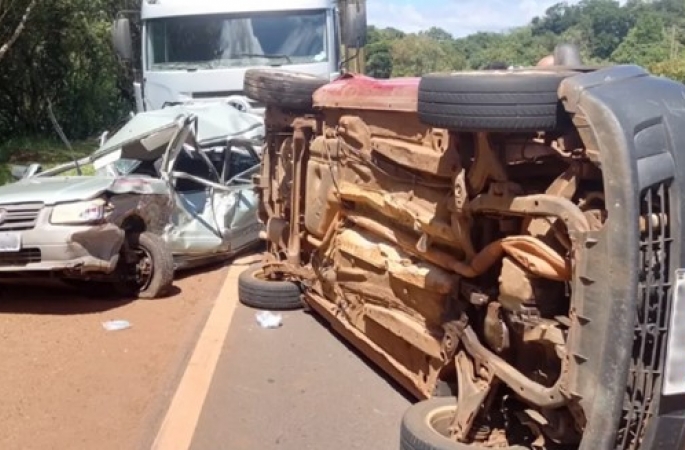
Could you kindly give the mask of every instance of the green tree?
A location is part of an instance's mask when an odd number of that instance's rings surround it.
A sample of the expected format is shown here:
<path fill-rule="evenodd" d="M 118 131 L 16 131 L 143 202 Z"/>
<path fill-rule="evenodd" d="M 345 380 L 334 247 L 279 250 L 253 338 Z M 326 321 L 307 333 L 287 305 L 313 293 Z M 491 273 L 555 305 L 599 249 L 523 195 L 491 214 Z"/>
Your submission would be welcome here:
<path fill-rule="evenodd" d="M 633 24 L 633 18 L 627 8 L 623 8 L 617 0 L 583 0 L 579 4 L 581 11 L 580 26 L 588 42 L 592 57 L 603 59 L 608 59 L 626 36 Z"/>
<path fill-rule="evenodd" d="M 631 29 L 626 37 L 612 54 L 610 59 L 618 63 L 637 64 L 646 67 L 669 58 L 669 45 L 664 35 L 664 24 L 661 18 L 657 15 L 653 13 L 641 15 L 637 20 L 635 26 Z"/>
<path fill-rule="evenodd" d="M 380 78 L 388 78 L 392 75 L 393 62 L 391 52 L 391 44 L 387 41 L 379 41 L 368 45 L 366 49 L 366 74 L 373 77 Z"/>
<path fill-rule="evenodd" d="M 685 84 L 685 57 L 679 57 L 681 58 L 670 59 L 653 64 L 648 68 L 655 74 L 664 76 Z"/>
<path fill-rule="evenodd" d="M 458 70 L 465 68 L 467 63 L 462 56 L 458 54 L 452 42 L 441 43 L 424 35 L 411 34 L 393 42 L 391 48 L 392 62 L 392 76 L 419 76 L 426 73 L 443 71 Z"/>
<path fill-rule="evenodd" d="M 24 30 L 32 12 L 36 5 L 36 0 L 30 0 L 26 5 L 19 2 L 14 2 L 0 1 L 0 61 L 5 55 L 20 36 Z"/>
<path fill-rule="evenodd" d="M 449 42 L 453 41 L 453 36 L 449 33 L 443 29 L 438 27 L 432 27 L 426 31 L 420 32 L 419 35 L 425 36 L 436 41 Z"/>

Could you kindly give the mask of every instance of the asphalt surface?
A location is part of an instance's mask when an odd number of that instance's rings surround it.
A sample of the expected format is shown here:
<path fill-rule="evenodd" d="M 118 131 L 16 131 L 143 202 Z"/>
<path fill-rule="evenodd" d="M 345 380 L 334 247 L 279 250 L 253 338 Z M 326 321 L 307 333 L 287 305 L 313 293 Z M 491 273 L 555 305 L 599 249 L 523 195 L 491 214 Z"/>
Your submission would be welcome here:
<path fill-rule="evenodd" d="M 282 313 L 284 325 L 276 329 L 262 329 L 255 320 L 255 310 L 239 305 L 236 311 L 193 437 L 191 450 L 343 450 L 352 449 L 399 450 L 399 422 L 411 400 L 400 388 L 378 371 L 362 356 L 348 346 L 312 313 L 298 311 Z"/>

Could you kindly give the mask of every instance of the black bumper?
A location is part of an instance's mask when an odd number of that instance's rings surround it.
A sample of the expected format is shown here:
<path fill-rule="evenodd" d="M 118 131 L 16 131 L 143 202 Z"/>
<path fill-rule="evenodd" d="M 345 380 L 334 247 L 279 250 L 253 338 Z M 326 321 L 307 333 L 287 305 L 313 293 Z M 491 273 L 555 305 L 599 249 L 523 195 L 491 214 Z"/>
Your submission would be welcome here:
<path fill-rule="evenodd" d="M 662 396 L 662 388 L 667 346 L 675 353 L 685 352 L 685 341 L 666 345 L 673 325 L 668 323 L 675 307 L 673 300 L 675 270 L 685 267 L 685 252 L 682 215 L 685 207 L 685 86 L 670 80 L 652 76 L 637 66 L 617 66 L 565 79 L 558 92 L 566 108 L 572 115 L 586 147 L 596 154 L 603 173 L 608 218 L 603 231 L 576 236 L 579 249 L 573 293 L 579 328 L 583 330 L 569 345 L 573 360 L 569 389 L 579 398 L 587 417 L 587 424 L 580 450 L 685 450 L 685 400 Z M 646 230 L 639 230 L 638 218 L 662 214 L 669 220 Z"/>
<path fill-rule="evenodd" d="M 653 418 L 649 426 L 647 434 L 640 447 L 640 450 L 680 450 L 685 449 L 685 410 L 677 412 L 671 413 L 658 416 Z"/>

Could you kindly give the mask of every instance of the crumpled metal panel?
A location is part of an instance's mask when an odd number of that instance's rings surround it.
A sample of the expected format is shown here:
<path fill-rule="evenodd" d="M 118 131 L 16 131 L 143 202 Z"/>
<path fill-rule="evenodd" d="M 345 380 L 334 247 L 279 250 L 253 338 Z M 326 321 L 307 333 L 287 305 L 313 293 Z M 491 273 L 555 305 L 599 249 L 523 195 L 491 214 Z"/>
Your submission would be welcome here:
<path fill-rule="evenodd" d="M 133 193 L 140 194 L 153 194 L 168 195 L 170 191 L 169 186 L 166 182 L 143 175 L 137 176 L 134 175 L 130 176 L 125 176 L 116 178 L 107 190 L 115 194 Z"/>
<path fill-rule="evenodd" d="M 215 191 L 211 197 L 206 190 L 190 193 L 174 194 L 176 206 L 170 221 L 164 231 L 164 238 L 174 253 L 191 255 L 218 252 L 232 252 L 252 244 L 258 237 L 261 226 L 256 220 L 257 196 L 250 188 L 242 188 L 223 192 Z"/>
<path fill-rule="evenodd" d="M 313 95 L 313 105 L 318 108 L 338 108 L 372 110 L 416 112 L 417 108 L 418 88 L 420 78 L 397 78 L 381 80 L 357 74 L 346 74 L 338 79 L 319 88 Z"/>

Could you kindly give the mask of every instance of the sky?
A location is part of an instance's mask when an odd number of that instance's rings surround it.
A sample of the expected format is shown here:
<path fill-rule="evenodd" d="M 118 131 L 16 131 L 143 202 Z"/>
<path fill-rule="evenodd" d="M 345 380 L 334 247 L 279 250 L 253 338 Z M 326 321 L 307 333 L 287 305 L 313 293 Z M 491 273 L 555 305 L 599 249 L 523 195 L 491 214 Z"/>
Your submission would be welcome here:
<path fill-rule="evenodd" d="M 367 0 L 367 19 L 369 24 L 380 28 L 393 27 L 406 32 L 415 32 L 428 29 L 433 26 L 445 29 L 455 37 L 462 37 L 480 31 L 504 31 L 509 28 L 526 25 L 534 16 L 542 16 L 547 8 L 563 0 Z M 579 0 L 571 0 L 567 3 L 577 3 Z"/>

